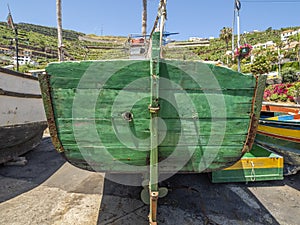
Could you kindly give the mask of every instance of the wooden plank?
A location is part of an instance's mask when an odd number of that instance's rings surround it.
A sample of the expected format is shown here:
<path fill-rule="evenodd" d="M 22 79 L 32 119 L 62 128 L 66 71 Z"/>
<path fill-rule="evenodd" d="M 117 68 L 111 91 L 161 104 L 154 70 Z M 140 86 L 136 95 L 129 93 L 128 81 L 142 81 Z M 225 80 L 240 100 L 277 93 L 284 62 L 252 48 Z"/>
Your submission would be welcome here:
<path fill-rule="evenodd" d="M 46 121 L 46 118 L 44 109 L 42 99 L 32 98 L 20 98 L 2 95 L 0 95 L 0 105 L 1 111 L 0 122 L 0 126 L 6 126 L 19 124 L 23 124 L 35 122 Z"/>
<path fill-rule="evenodd" d="M 61 64 L 55 63 L 49 65 L 46 70 L 49 75 L 51 75 L 51 87 L 56 88 L 76 88 L 83 76 L 90 74 L 89 79 L 84 81 L 88 84 L 82 84 L 81 88 L 98 88 L 99 86 L 103 87 L 105 81 L 105 86 L 114 89 L 122 89 L 131 82 L 141 78 L 149 78 L 148 76 L 150 68 L 150 64 L 148 60 L 139 61 L 135 60 L 130 61 L 126 60 L 113 60 L 109 61 L 97 61 L 75 62 L 69 62 Z M 226 68 L 216 66 L 195 61 L 187 63 L 179 61 L 166 60 L 160 64 L 160 76 L 164 78 L 169 79 L 173 82 L 180 85 L 183 89 L 190 90 L 196 90 L 200 88 L 205 89 L 216 88 L 216 86 L 210 82 L 212 77 L 217 80 L 219 87 L 217 88 L 226 89 L 254 89 L 256 82 L 255 77 L 251 75 L 244 75 Z M 199 84 L 193 79 L 196 73 L 201 80 Z M 108 76 L 109 80 L 104 80 L 103 75 Z M 240 82 L 231 82 L 238 79 Z M 150 87 L 145 85 L 144 88 L 148 88 Z"/>
<path fill-rule="evenodd" d="M 13 75 L 6 73 L 0 71 L 0 90 L 11 92 L 19 93 L 23 94 L 40 95 L 41 95 L 41 93 L 39 83 L 36 79 L 30 79 L 30 75 L 27 79 L 26 75 L 20 76 Z"/>
<path fill-rule="evenodd" d="M 221 108 L 208 102 L 207 98 L 224 98 L 225 103 L 228 107 L 225 108 L 226 115 L 220 115 L 220 117 L 234 118 L 238 117 L 245 118 L 249 118 L 250 113 L 252 106 L 252 98 L 249 96 L 239 97 L 239 95 L 243 94 L 243 91 L 228 91 L 223 93 L 223 95 L 216 93 L 217 94 L 186 93 L 170 91 L 167 94 L 166 91 L 161 91 L 161 95 L 167 99 L 173 98 L 175 103 L 177 103 L 177 108 L 181 109 L 181 113 L 180 118 L 191 118 L 196 110 L 199 118 L 211 118 L 211 112 L 219 112 Z M 135 118 L 149 118 L 148 109 L 149 101 L 149 97 L 148 93 L 141 91 L 137 92 L 133 91 L 124 91 L 120 92 L 117 90 L 104 90 L 99 93 L 96 107 L 90 105 L 89 101 L 82 101 L 82 109 L 88 116 L 93 109 L 95 112 L 95 117 L 110 118 L 112 117 L 112 110 L 113 104 L 117 104 L 119 106 L 113 108 L 114 110 L 113 114 L 119 115 L 127 111 L 131 111 Z M 73 102 L 76 95 L 72 89 L 53 89 L 53 104 L 56 108 L 56 112 L 59 117 L 68 118 L 72 117 L 72 113 L 73 107 L 64 107 L 67 105 L 73 106 Z M 166 100 L 162 99 L 161 101 L 162 109 L 160 113 L 161 117 L 179 118 L 175 108 Z M 93 96 L 92 90 L 80 90 L 75 91 L 80 95 L 80 98 L 89 99 Z M 193 105 L 188 105 L 183 101 L 187 98 L 189 98 Z M 120 98 L 122 101 L 115 99 Z"/>
<path fill-rule="evenodd" d="M 222 67 L 217 66 L 210 64 L 202 63 L 198 61 L 189 61 L 187 64 L 185 61 L 171 60 L 165 60 L 161 67 L 161 76 L 171 80 L 184 86 L 184 83 L 193 84 L 193 86 L 189 86 L 188 89 L 192 89 L 200 85 L 201 86 L 207 89 L 214 89 L 216 88 L 215 84 L 211 82 L 215 78 L 220 88 L 225 89 L 235 89 L 254 88 L 256 84 L 256 78 L 252 75 L 248 75 L 242 74 L 232 70 Z M 238 80 L 240 82 L 232 82 Z"/>
<path fill-rule="evenodd" d="M 82 146 L 80 152 L 77 145 L 73 144 L 74 145 L 64 145 L 65 150 L 65 154 L 71 157 L 73 156 L 78 157 L 79 153 L 82 159 L 86 158 L 86 160 L 101 164 L 102 163 L 106 163 L 107 165 L 114 164 L 118 161 L 126 163 L 130 165 L 143 166 L 147 166 L 149 157 L 149 151 L 139 151 L 129 150 L 125 148 L 105 148 L 102 146 Z M 217 155 L 211 159 L 212 161 L 211 167 L 226 165 L 230 162 L 234 163 L 241 155 L 241 151 L 238 146 L 222 146 L 219 150 Z M 185 168 L 194 168 L 194 173 L 198 170 L 201 160 L 202 150 L 195 148 L 198 146 L 194 146 L 196 151 L 191 155 L 191 159 L 188 163 Z M 173 157 L 173 162 L 183 166 L 180 154 L 186 154 L 188 148 L 184 147 L 185 148 L 180 149 L 178 153 L 174 159 Z M 169 150 L 165 147 L 160 147 L 159 156 L 160 162 L 170 156 L 165 153 Z M 160 168 L 162 170 L 168 171 L 172 171 L 173 167 L 177 165 L 168 165 L 168 167 Z M 210 146 L 212 147 L 206 147 L 205 151 L 214 151 L 216 147 Z M 183 173 L 185 171 L 184 166 L 182 170 Z M 104 158 L 109 160 L 100 160 Z M 105 156 L 107 153 L 109 157 Z M 208 157 L 207 160 L 211 160 Z"/>

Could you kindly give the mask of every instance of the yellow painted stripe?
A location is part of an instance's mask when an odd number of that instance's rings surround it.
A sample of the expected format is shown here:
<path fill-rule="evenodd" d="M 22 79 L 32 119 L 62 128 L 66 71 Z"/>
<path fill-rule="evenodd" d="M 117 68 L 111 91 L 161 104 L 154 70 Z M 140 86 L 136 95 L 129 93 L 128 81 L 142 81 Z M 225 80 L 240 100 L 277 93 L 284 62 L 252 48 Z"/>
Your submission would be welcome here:
<path fill-rule="evenodd" d="M 267 120 L 273 120 L 278 121 L 279 117 L 277 116 L 275 117 L 267 118 Z"/>
<path fill-rule="evenodd" d="M 246 169 L 250 169 L 255 168 L 253 169 L 279 168 L 283 168 L 283 157 L 278 157 L 280 158 L 243 158 L 233 165 L 229 167 L 224 169 L 225 170 L 235 170 Z"/>
<path fill-rule="evenodd" d="M 261 125 L 258 126 L 258 131 L 262 131 L 263 132 L 277 135 L 285 137 L 294 138 L 299 139 L 300 135 L 300 130 L 295 130 L 280 128 L 273 127 Z"/>

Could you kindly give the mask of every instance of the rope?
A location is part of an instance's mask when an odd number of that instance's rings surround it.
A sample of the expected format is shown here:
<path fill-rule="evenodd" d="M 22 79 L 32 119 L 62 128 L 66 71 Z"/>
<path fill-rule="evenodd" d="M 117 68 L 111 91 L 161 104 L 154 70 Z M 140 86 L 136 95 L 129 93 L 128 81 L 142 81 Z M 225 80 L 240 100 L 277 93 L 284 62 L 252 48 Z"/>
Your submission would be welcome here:
<path fill-rule="evenodd" d="M 157 16 L 154 23 L 152 30 L 150 34 L 150 39 L 151 39 L 156 28 L 159 20 L 162 14 L 165 13 L 166 15 L 166 11 L 164 12 L 162 12 L 163 6 L 166 10 L 166 0 L 160 0 L 160 3 L 159 4 Z"/>

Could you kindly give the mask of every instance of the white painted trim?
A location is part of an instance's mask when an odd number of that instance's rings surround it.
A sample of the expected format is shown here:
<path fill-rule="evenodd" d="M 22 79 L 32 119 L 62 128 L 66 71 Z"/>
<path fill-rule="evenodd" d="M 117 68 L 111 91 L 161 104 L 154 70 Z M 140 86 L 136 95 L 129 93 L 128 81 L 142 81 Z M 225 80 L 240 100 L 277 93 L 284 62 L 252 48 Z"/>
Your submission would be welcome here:
<path fill-rule="evenodd" d="M 0 89 L 2 89 L 6 91 L 20 93 L 37 95 L 41 95 L 41 91 L 40 88 L 39 83 L 37 80 L 25 78 L 25 77 L 11 75 L 4 73 L 0 71 Z"/>

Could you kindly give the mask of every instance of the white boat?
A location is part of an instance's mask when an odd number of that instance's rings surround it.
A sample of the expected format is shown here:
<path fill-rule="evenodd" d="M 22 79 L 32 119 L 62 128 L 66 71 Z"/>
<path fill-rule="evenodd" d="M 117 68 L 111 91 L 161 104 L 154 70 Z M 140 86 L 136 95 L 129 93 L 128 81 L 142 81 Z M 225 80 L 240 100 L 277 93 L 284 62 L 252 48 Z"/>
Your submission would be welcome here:
<path fill-rule="evenodd" d="M 27 75 L 0 67 L 0 131 L 0 164 L 12 160 L 36 147 L 41 141 L 43 132 L 47 126 L 46 118 L 38 79 L 35 77 Z"/>

